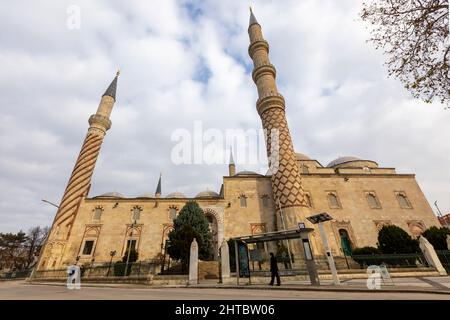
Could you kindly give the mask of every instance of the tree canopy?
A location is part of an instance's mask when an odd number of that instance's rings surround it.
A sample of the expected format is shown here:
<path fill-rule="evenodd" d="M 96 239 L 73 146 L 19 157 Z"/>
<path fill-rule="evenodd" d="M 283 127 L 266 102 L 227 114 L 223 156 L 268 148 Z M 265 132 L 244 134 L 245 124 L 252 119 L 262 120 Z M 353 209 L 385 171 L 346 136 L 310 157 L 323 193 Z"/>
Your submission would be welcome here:
<path fill-rule="evenodd" d="M 208 222 L 203 211 L 195 201 L 189 201 L 180 211 L 180 213 L 174 221 L 174 229 L 169 234 L 170 245 L 168 248 L 168 252 L 171 258 L 181 261 L 186 267 L 188 263 L 191 243 L 195 237 L 199 247 L 199 258 L 203 260 L 207 260 L 211 259 L 213 254 L 212 245 L 212 236 L 210 231 Z"/>
<path fill-rule="evenodd" d="M 382 49 L 387 56 L 386 64 L 390 75 L 399 79 L 414 97 L 422 99 L 426 102 L 437 100 L 443 103 L 450 101 L 450 51 L 449 26 L 449 0 L 374 0 L 363 4 L 363 8 L 360 14 L 363 21 L 371 24 L 371 37 L 369 41 L 373 43 L 377 49 Z"/>
<path fill-rule="evenodd" d="M 48 227 L 42 228 L 38 226 L 30 229 L 27 233 L 20 231 L 16 233 L 0 233 L 0 269 L 14 269 L 18 270 L 27 269 L 33 266 L 37 259 L 48 232 Z"/>

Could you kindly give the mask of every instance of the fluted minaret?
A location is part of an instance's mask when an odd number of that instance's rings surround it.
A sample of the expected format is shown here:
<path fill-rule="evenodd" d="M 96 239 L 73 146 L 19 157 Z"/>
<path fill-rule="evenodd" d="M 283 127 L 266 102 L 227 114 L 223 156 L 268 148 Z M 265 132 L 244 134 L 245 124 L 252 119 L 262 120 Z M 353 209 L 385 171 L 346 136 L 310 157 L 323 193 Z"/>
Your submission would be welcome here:
<path fill-rule="evenodd" d="M 250 43 L 248 52 L 253 61 L 254 65 L 252 76 L 258 91 L 258 99 L 256 104 L 257 110 L 261 118 L 263 127 L 267 132 L 266 144 L 272 180 L 272 187 L 274 196 L 274 200 L 277 208 L 281 207 L 284 213 L 286 228 L 288 229 L 297 228 L 297 221 L 301 218 L 304 222 L 304 215 L 307 211 L 305 197 L 300 174 L 296 161 L 292 142 L 285 114 L 285 101 L 282 95 L 278 92 L 275 79 L 276 77 L 276 69 L 270 62 L 268 57 L 269 49 L 268 43 L 263 37 L 261 28 L 250 7 L 250 18 L 248 31 L 250 39 Z"/>
<path fill-rule="evenodd" d="M 109 118 L 116 99 L 116 92 L 119 70 L 115 77 L 105 92 L 102 97 L 96 113 L 89 118 L 90 125 L 79 155 L 64 193 L 57 213 L 52 228 L 52 233 L 51 238 L 56 238 L 67 239 L 70 234 L 70 230 L 77 211 L 78 206 L 82 198 L 87 196 L 90 186 L 91 179 L 99 152 L 106 132 L 111 126 L 111 122 Z"/>

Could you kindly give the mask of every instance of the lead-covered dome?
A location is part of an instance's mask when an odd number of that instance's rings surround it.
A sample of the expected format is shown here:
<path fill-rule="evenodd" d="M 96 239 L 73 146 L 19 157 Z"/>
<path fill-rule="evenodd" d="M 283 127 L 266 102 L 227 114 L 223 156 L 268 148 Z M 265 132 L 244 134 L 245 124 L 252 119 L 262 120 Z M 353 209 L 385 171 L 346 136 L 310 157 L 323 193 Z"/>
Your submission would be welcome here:
<path fill-rule="evenodd" d="M 245 171 L 241 171 L 235 174 L 237 176 L 257 176 L 261 175 L 257 173 L 252 171 L 244 170 Z"/>
<path fill-rule="evenodd" d="M 169 193 L 166 197 L 167 198 L 186 198 L 185 194 L 184 194 L 180 192 L 171 192 L 173 193 Z"/>
<path fill-rule="evenodd" d="M 140 198 L 152 198 L 155 196 L 151 193 L 147 192 L 148 193 L 143 193 L 138 195 L 137 197 Z"/>
<path fill-rule="evenodd" d="M 122 194 L 117 192 L 107 192 L 105 193 L 95 197 L 96 198 L 102 197 L 103 198 L 124 198 L 126 197 Z"/>
<path fill-rule="evenodd" d="M 205 190 L 205 191 L 200 192 L 194 197 L 197 198 L 220 198 L 220 195 L 217 193 L 213 191 L 209 190 Z"/>
<path fill-rule="evenodd" d="M 374 168 L 378 167 L 378 165 L 375 161 L 369 160 L 364 160 L 360 158 L 353 156 L 344 156 L 336 159 L 330 162 L 327 166 L 328 168 L 341 167 L 365 167 Z"/>

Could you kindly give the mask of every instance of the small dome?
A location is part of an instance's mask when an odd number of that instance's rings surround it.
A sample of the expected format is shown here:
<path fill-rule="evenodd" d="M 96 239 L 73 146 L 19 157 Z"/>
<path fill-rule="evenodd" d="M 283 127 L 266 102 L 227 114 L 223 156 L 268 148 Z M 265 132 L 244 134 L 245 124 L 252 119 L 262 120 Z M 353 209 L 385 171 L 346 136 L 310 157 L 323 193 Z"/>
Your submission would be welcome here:
<path fill-rule="evenodd" d="M 257 173 L 252 171 L 248 171 L 244 170 L 245 171 L 241 171 L 237 173 L 236 172 L 236 176 L 246 176 L 250 175 L 255 176 L 255 175 L 257 176 L 261 175 Z"/>
<path fill-rule="evenodd" d="M 185 196 L 186 195 L 180 192 L 171 192 L 173 193 L 169 193 L 166 197 L 167 198 L 188 198 Z"/>
<path fill-rule="evenodd" d="M 332 167 L 348 162 L 357 161 L 361 161 L 361 159 L 357 157 L 349 156 L 343 156 L 345 157 L 340 157 L 330 162 L 327 166 L 328 167 Z"/>
<path fill-rule="evenodd" d="M 148 193 L 143 193 L 137 196 L 139 198 L 154 198 L 154 195 L 152 193 L 146 192 Z"/>
<path fill-rule="evenodd" d="M 199 198 L 220 198 L 220 195 L 213 191 L 207 190 L 205 191 L 200 192 L 194 197 Z"/>
<path fill-rule="evenodd" d="M 103 198 L 124 198 L 126 197 L 122 194 L 117 192 L 109 192 L 105 193 L 95 197 L 96 198 L 102 197 Z"/>
<path fill-rule="evenodd" d="M 302 153 L 295 153 L 295 156 L 297 160 L 311 160 L 308 156 Z"/>

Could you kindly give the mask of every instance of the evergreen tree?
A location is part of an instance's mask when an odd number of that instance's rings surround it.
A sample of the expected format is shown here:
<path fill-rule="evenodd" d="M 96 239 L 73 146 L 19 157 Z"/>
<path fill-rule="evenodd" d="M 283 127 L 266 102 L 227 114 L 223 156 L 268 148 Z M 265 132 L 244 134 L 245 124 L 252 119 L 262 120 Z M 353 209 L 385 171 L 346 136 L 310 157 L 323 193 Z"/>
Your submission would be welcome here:
<path fill-rule="evenodd" d="M 447 250 L 447 236 L 450 235 L 450 229 L 443 227 L 439 228 L 435 226 L 433 226 L 423 232 L 422 236 L 424 236 L 433 246 L 435 250 Z"/>
<path fill-rule="evenodd" d="M 196 239 L 199 249 L 199 258 L 203 260 L 208 260 L 213 257 L 212 242 L 212 236 L 210 231 L 208 222 L 203 211 L 195 201 L 189 201 L 180 211 L 180 213 L 174 221 L 174 229 L 169 234 L 170 245 L 168 248 L 168 252 L 171 258 L 181 261 L 184 267 L 188 265 L 190 250 L 190 246 L 194 238 Z"/>
<path fill-rule="evenodd" d="M 411 238 L 408 233 L 401 228 L 392 224 L 387 226 L 383 226 L 378 235 L 378 247 L 382 253 L 387 254 L 391 254 L 395 253 L 400 254 L 404 254 L 420 252 L 420 249 L 417 240 Z"/>

